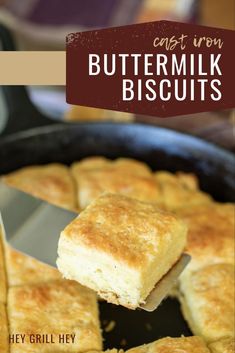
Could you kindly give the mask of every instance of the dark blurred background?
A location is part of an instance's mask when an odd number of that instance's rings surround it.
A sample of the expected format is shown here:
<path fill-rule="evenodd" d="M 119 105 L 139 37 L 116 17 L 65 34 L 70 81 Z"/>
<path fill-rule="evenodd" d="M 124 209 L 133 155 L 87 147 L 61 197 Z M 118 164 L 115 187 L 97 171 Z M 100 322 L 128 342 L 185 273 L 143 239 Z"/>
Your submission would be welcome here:
<path fill-rule="evenodd" d="M 94 0 L 12 0 L 0 0 L 0 21 L 13 31 L 19 50 L 65 50 L 65 35 L 71 32 L 99 28 L 166 19 L 199 24 L 229 29 L 235 29 L 235 0 L 104 0 L 100 1 Z M 196 114 L 194 120 L 183 117 L 160 119 L 148 117 L 137 117 L 131 114 L 125 114 L 118 112 L 110 112 L 105 110 L 80 107 L 70 107 L 65 102 L 65 96 L 64 87 L 35 87 L 30 87 L 30 93 L 33 100 L 39 107 L 53 117 L 68 120 L 120 120 L 131 121 L 136 120 L 165 126 L 197 135 L 230 149 L 235 149 L 234 128 L 234 116 L 232 111 L 215 112 Z M 3 101 L 0 96 L 0 126 L 6 114 Z"/>
<path fill-rule="evenodd" d="M 234 29 L 235 23 L 235 0 L 104 0 L 100 1 L 94 0 L 25 0 L 0 0 L 0 20 L 7 25 L 14 31 L 21 48 L 33 50 L 39 49 L 43 50 L 50 49 L 63 49 L 64 45 L 64 38 L 66 33 L 94 28 L 99 28 L 129 24 L 131 23 L 153 21 L 163 19 L 168 19 L 185 22 L 190 22 L 229 29 Z"/>

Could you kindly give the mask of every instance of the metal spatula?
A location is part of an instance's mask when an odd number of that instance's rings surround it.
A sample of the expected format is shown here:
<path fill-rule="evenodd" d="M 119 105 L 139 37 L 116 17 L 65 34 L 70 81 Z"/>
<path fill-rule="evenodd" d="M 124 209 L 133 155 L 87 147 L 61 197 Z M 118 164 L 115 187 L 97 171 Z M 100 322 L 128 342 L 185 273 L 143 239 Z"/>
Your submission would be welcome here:
<path fill-rule="evenodd" d="M 177 283 L 177 280 L 179 276 L 185 268 L 189 262 L 191 258 L 190 255 L 184 253 L 176 263 L 160 281 L 156 284 L 154 288 L 148 296 L 146 300 L 146 303 L 141 305 L 140 308 L 146 311 L 151 312 L 155 310 L 160 304 L 164 298 L 168 295 L 173 286 Z"/>
<path fill-rule="evenodd" d="M 55 206 L 13 188 L 7 186 L 0 181 L 0 210 L 5 231 L 5 237 L 8 243 L 15 249 L 51 266 L 56 267 L 57 249 L 60 233 L 77 215 L 77 214 Z"/>
<path fill-rule="evenodd" d="M 52 205 L 45 202 L 23 192 L 7 186 L 0 181 L 0 216 L 0 224 L 5 235 L 6 240 L 13 248 L 38 260 L 51 266 L 56 267 L 57 250 L 60 232 L 78 215 L 74 213 Z M 191 258 L 188 254 L 183 254 L 180 259 L 164 277 L 158 282 L 153 290 L 148 297 L 146 303 L 139 308 L 148 311 L 154 311 L 166 296 Z"/>

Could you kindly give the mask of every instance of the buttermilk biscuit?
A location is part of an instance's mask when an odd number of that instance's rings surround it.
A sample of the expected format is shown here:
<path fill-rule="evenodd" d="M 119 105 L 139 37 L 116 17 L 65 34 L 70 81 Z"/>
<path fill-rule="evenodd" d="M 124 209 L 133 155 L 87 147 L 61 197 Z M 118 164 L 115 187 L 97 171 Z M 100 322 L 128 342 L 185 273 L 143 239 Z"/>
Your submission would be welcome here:
<path fill-rule="evenodd" d="M 5 257 L 3 243 L 3 236 L 1 228 L 1 222 L 0 225 L 0 303 L 4 303 L 6 302 L 7 292 L 7 287 L 6 283 L 7 283 L 6 277 L 5 264 Z"/>
<path fill-rule="evenodd" d="M 147 175 L 147 176 L 151 175 L 151 169 L 144 163 L 134 159 L 126 158 L 119 158 L 115 160 L 111 160 L 101 156 L 92 156 L 94 157 L 89 157 L 85 158 L 78 162 L 73 163 L 72 168 L 76 170 L 90 170 L 104 167 L 117 168 L 118 170 L 122 170 L 124 172 L 131 172 L 140 175 Z"/>
<path fill-rule="evenodd" d="M 172 338 L 168 337 L 155 341 L 151 343 L 130 349 L 125 353 L 210 353 L 210 352 L 201 338 L 193 336 L 192 337 L 188 337 Z"/>
<path fill-rule="evenodd" d="M 184 206 L 190 206 L 196 204 L 201 204 L 210 202 L 212 200 L 209 195 L 200 191 L 199 189 L 197 177 L 193 174 L 182 173 L 180 172 L 173 174 L 166 171 L 159 171 L 155 173 L 155 178 L 160 187 L 161 192 L 160 200 L 165 209 L 170 210 L 174 210 L 180 208 Z"/>
<path fill-rule="evenodd" d="M 71 176 L 69 172 L 69 168 L 67 166 L 60 164 L 55 163 L 42 166 L 33 166 L 25 167 L 2 177 L 3 181 L 9 185 L 16 188 L 33 195 L 58 206 L 71 210 L 76 210 L 76 204 L 75 185 Z"/>
<path fill-rule="evenodd" d="M 229 264 L 213 264 L 190 274 L 188 277 L 181 281 L 180 287 L 181 295 L 180 299 L 182 304 L 183 313 L 193 333 L 202 336 L 209 343 L 224 337 L 234 337 L 234 319 L 235 315 L 234 306 L 234 266 Z"/>
<path fill-rule="evenodd" d="M 92 156 L 94 157 L 89 157 L 85 158 L 78 162 L 76 162 L 72 164 L 72 168 L 76 167 L 75 170 L 78 168 L 84 170 L 90 170 L 106 166 L 110 163 L 110 160 L 102 156 Z"/>
<path fill-rule="evenodd" d="M 66 278 L 75 280 L 98 292 L 101 297 L 114 304 L 119 304 L 135 310 L 146 298 L 155 285 L 180 257 L 186 242 L 186 227 L 184 223 L 173 215 L 160 210 L 154 205 L 135 200 L 122 195 L 112 194 L 104 194 L 94 201 L 70 224 L 63 231 L 59 240 L 57 266 Z"/>
<path fill-rule="evenodd" d="M 234 338 L 227 338 L 214 342 L 210 344 L 209 343 L 209 347 L 212 353 L 234 353 L 235 351 L 235 342 Z"/>
<path fill-rule="evenodd" d="M 35 284 L 55 280 L 62 279 L 62 278 L 58 270 L 54 268 L 44 264 L 40 262 L 35 259 L 21 253 L 13 249 L 8 245 L 6 245 L 6 266 L 8 281 L 8 286 L 17 286 L 29 284 Z"/>
<path fill-rule="evenodd" d="M 75 282 L 61 280 L 58 281 L 31 286 L 12 287 L 9 289 L 8 302 L 8 313 L 10 330 L 10 334 L 26 334 L 25 343 L 20 344 L 14 343 L 11 344 L 11 353 L 32 353 L 45 353 L 54 352 L 58 353 L 65 352 L 82 352 L 90 350 L 102 350 L 102 343 L 99 325 L 97 301 L 96 296 L 93 292 Z M 55 342 L 54 344 L 40 343 L 30 343 L 30 337 L 34 338 L 36 334 L 41 335 L 46 334 L 52 335 Z M 74 335 L 74 343 L 71 342 L 66 344 L 59 342 L 59 334 L 67 334 Z"/>
<path fill-rule="evenodd" d="M 7 320 L 6 309 L 4 304 L 0 303 L 0 352 L 3 353 L 7 353 L 9 352 L 8 335 L 8 324 Z"/>
<path fill-rule="evenodd" d="M 155 202 L 158 200 L 159 193 L 159 189 L 155 179 L 147 165 L 143 163 L 130 159 L 121 158 L 114 161 L 107 160 L 99 158 L 98 160 L 91 158 L 81 162 L 74 163 L 72 166 L 72 173 L 77 183 L 78 195 L 78 202 L 81 208 L 85 208 L 92 201 L 104 192 L 118 193 L 144 201 Z"/>
<path fill-rule="evenodd" d="M 234 222 L 234 213 L 235 209 L 233 204 L 221 204 L 213 202 L 204 205 L 199 205 L 191 207 L 186 207 L 182 210 L 178 210 L 177 214 L 188 224 L 188 235 L 186 251 L 193 257 L 181 277 L 182 279 L 189 274 L 189 272 L 198 270 L 200 268 L 215 263 L 229 263 L 234 264 L 234 231 L 235 227 Z"/>

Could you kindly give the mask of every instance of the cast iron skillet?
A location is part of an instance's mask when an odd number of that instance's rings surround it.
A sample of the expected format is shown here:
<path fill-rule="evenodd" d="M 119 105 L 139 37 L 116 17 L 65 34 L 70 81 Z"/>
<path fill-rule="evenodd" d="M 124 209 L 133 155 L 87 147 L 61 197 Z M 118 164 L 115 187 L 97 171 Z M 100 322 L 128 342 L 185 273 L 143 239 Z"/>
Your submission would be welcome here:
<path fill-rule="evenodd" d="M 138 124 L 112 123 L 79 123 L 75 124 L 65 123 L 58 124 L 39 113 L 30 101 L 25 88 L 21 86 L 4 87 L 3 90 L 9 112 L 9 117 L 7 125 L 0 139 L 0 174 L 7 173 L 23 166 L 53 162 L 70 163 L 88 156 L 101 155 L 111 158 L 124 157 L 136 158 L 149 164 L 154 170 L 165 169 L 171 171 L 179 170 L 196 173 L 199 178 L 201 187 L 220 201 L 235 201 L 235 179 L 234 156 L 228 152 L 213 145 L 191 136 L 158 127 Z M 192 335 L 181 314 L 177 300 L 167 298 L 154 313 L 148 313 L 141 311 L 134 311 L 102 302 L 100 304 L 101 320 L 104 328 L 111 319 L 117 324 L 109 334 L 104 331 L 104 347 L 128 348 L 155 340 L 162 337 L 169 336 Z M 4 49 L 11 48 L 11 39 L 5 29 L 0 27 L 0 31 L 5 40 Z"/>

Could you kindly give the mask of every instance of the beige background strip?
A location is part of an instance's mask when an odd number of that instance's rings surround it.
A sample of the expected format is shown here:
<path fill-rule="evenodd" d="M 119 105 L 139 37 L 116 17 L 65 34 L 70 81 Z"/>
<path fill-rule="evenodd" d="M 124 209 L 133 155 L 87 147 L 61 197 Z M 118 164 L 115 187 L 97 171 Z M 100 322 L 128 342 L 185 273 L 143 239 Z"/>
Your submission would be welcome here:
<path fill-rule="evenodd" d="M 66 85 L 66 52 L 64 51 L 7 51 L 9 52 L 0 51 L 0 85 Z"/>

